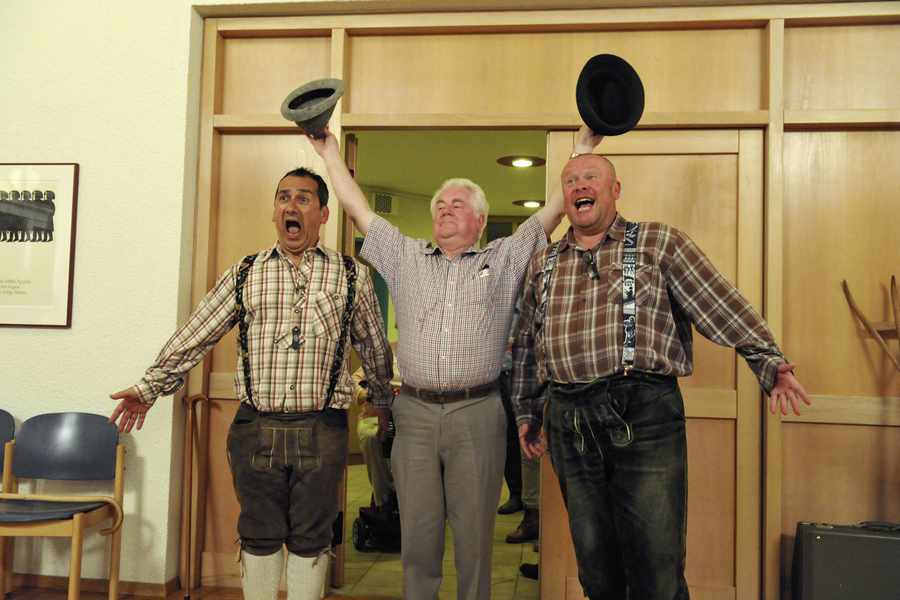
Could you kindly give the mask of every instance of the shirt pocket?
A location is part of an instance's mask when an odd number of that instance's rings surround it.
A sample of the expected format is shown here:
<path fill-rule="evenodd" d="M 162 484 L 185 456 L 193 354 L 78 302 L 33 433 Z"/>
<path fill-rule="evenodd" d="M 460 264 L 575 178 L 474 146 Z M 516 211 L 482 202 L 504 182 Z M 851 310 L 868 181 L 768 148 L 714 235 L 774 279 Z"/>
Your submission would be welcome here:
<path fill-rule="evenodd" d="M 637 306 L 645 306 L 653 303 L 659 287 L 658 281 L 661 275 L 656 268 L 651 265 L 637 264 L 635 272 L 635 302 Z M 601 278 L 606 277 L 608 281 L 608 300 L 612 302 L 623 303 L 623 263 L 614 263 L 600 272 Z"/>
<path fill-rule="evenodd" d="M 321 337 L 335 340 L 339 338 L 341 330 L 341 321 L 345 309 L 346 297 L 339 294 L 320 291 L 311 296 L 310 301 L 308 336 Z"/>

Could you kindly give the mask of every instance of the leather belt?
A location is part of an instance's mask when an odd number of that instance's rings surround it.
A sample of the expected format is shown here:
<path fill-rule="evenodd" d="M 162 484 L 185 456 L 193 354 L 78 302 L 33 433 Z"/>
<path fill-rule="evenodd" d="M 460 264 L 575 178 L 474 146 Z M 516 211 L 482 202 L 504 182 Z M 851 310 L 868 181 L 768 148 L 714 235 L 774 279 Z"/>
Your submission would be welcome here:
<path fill-rule="evenodd" d="M 495 381 L 465 389 L 441 391 L 416 388 L 404 383 L 401 387 L 401 392 L 412 396 L 427 403 L 438 404 L 445 404 L 470 399 L 484 397 L 498 388 L 498 384 L 496 380 Z"/>

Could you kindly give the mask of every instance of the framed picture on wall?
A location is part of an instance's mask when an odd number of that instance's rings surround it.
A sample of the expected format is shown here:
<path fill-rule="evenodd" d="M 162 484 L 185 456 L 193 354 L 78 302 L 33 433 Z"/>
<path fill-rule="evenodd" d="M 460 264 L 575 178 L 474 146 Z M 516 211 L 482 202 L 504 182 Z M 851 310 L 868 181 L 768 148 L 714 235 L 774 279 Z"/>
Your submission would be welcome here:
<path fill-rule="evenodd" d="M 71 319 L 77 197 L 79 165 L 75 163 L 16 164 L 0 162 L 0 326 L 70 328 Z"/>

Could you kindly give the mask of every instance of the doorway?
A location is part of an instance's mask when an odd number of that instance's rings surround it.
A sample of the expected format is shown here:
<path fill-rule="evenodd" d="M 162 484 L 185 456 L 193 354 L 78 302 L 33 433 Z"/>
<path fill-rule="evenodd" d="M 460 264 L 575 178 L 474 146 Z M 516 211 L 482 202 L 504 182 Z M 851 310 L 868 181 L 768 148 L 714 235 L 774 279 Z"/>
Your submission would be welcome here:
<path fill-rule="evenodd" d="M 409 131 L 384 130 L 356 132 L 355 171 L 356 179 L 376 213 L 411 237 L 431 240 L 430 199 L 445 179 L 460 177 L 470 178 L 484 189 L 490 209 L 481 244 L 510 234 L 544 202 L 546 174 L 543 166 L 517 168 L 499 164 L 496 159 L 506 156 L 546 157 L 546 131 L 459 130 L 447 131 Z M 351 416 L 351 465 L 348 470 L 345 518 L 344 585 L 338 593 L 354 598 L 374 595 L 400 598 L 402 590 L 400 553 L 357 551 L 352 541 L 352 528 L 360 507 L 369 505 L 372 491 L 361 456 L 355 433 L 355 422 Z M 498 515 L 494 535 L 492 599 L 501 600 L 537 600 L 538 582 L 524 579 L 519 573 L 519 564 L 538 562 L 533 543 L 507 544 L 504 538 L 516 528 L 523 515 L 519 512 L 509 515 Z M 448 526 L 444 557 L 444 578 L 440 598 L 454 598 L 456 593 L 453 538 Z M 385 325 L 390 343 L 395 344 L 398 339 L 393 302 L 388 295 Z M 355 231 L 353 247 L 358 252 L 363 238 Z M 534 208 L 521 206 L 526 199 L 538 202 Z M 508 498 L 505 484 L 501 502 Z M 380 277 L 375 274 L 376 294 Z"/>

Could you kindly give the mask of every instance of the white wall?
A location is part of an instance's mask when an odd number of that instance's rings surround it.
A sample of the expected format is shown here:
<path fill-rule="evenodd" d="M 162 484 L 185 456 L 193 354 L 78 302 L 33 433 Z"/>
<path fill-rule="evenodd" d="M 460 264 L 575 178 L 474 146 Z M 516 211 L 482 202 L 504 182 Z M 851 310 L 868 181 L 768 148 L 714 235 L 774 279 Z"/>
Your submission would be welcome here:
<path fill-rule="evenodd" d="M 107 395 L 136 381 L 189 307 L 189 269 L 192 243 L 201 22 L 188 0 L 156 0 L 152 2 L 4 0 L 0 3 L 0 162 L 75 162 L 80 163 L 72 329 L 0 328 L 1 405 L 20 422 L 36 413 L 76 410 L 108 414 L 114 405 Z M 182 413 L 169 397 L 154 406 L 141 433 L 123 436 L 128 447 L 122 580 L 161 584 L 177 575 Z M 17 542 L 15 571 L 67 576 L 68 541 L 41 540 Z M 95 533 L 85 547 L 84 577 L 106 577 L 108 551 Z"/>

